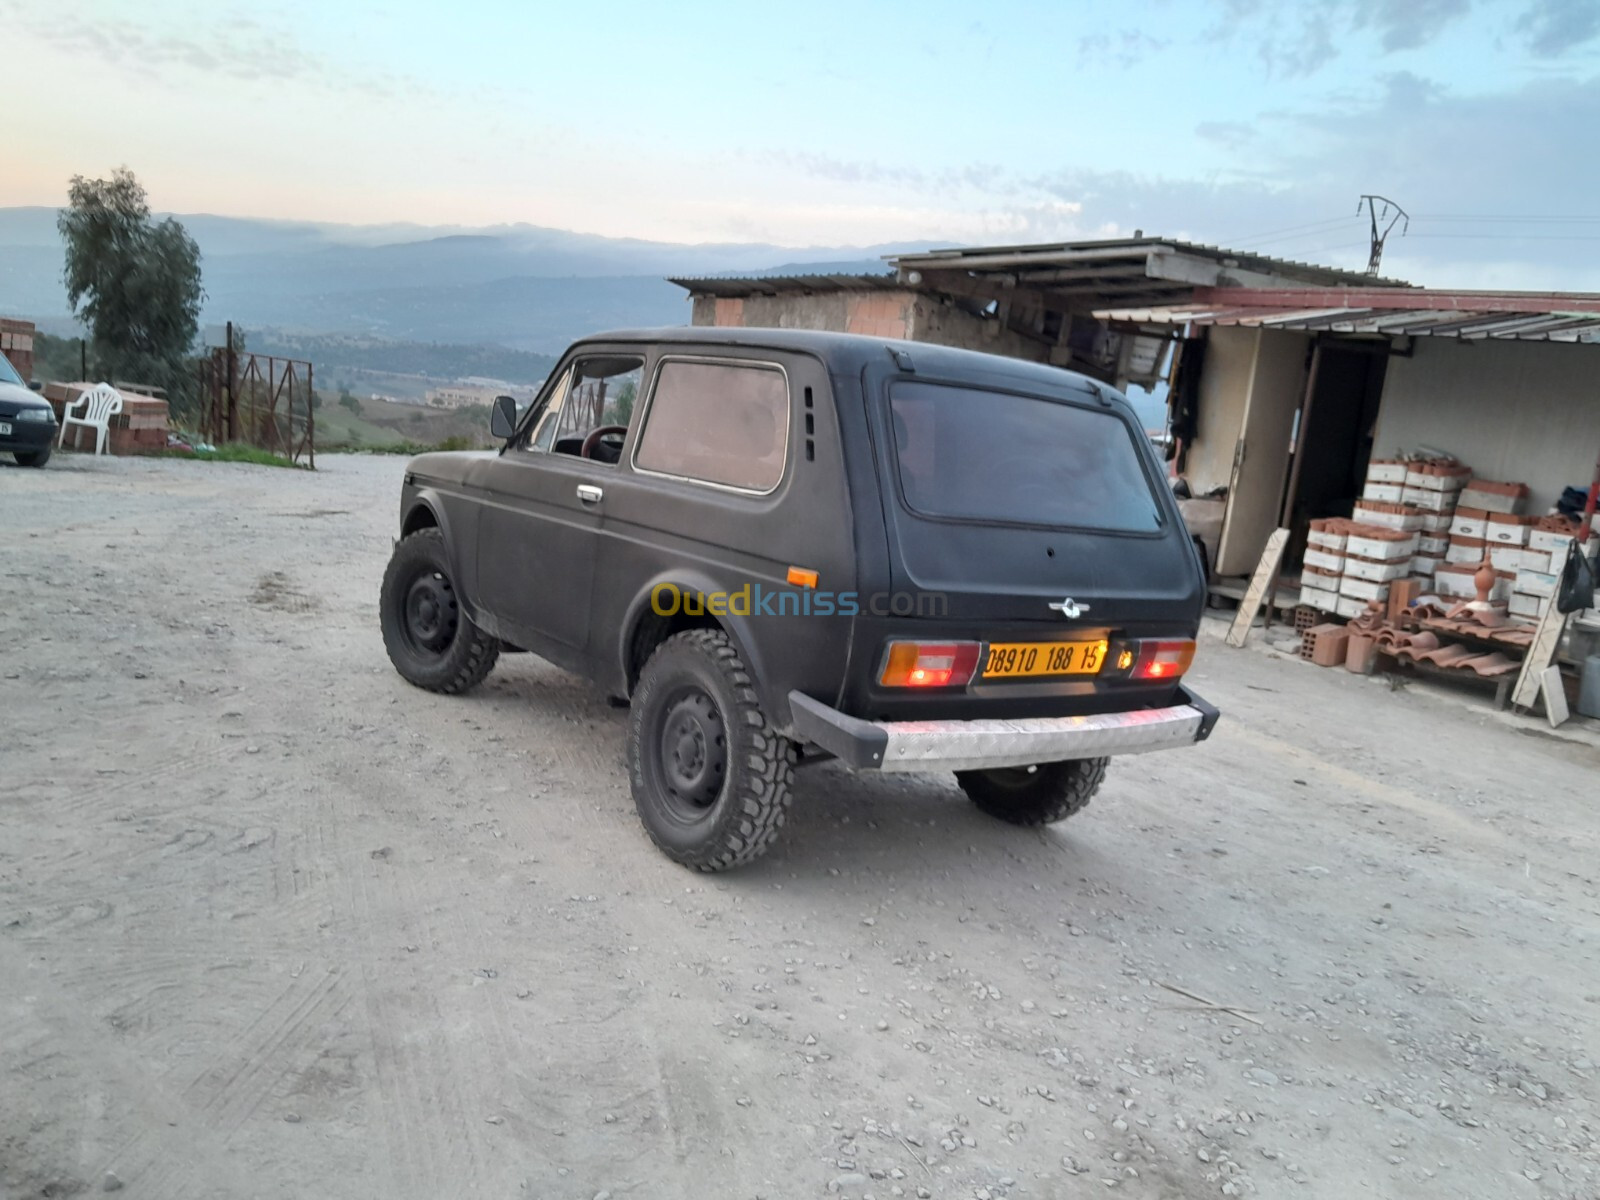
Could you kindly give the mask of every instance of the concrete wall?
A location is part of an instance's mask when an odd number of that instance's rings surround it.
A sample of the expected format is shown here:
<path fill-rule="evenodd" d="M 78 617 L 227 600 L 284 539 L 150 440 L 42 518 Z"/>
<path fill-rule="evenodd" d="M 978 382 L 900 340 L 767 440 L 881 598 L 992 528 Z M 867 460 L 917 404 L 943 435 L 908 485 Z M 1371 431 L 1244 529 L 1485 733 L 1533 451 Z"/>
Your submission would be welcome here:
<path fill-rule="evenodd" d="M 742 298 L 693 297 L 692 324 L 698 325 L 829 330 L 878 337 L 913 340 L 1040 362 L 1048 361 L 1049 347 L 979 318 L 934 296 L 909 290 L 868 290 L 804 294 L 793 293 Z"/>
<path fill-rule="evenodd" d="M 1600 346 L 1529 342 L 1464 342 L 1441 338 L 1417 338 L 1413 356 L 1390 358 L 1376 432 L 1374 456 L 1385 457 L 1426 445 L 1454 454 L 1483 478 L 1527 483 L 1532 491 L 1528 513 L 1543 513 L 1555 502 L 1564 486 L 1588 486 L 1600 448 Z"/>
<path fill-rule="evenodd" d="M 917 296 L 910 291 L 869 290 L 832 292 L 807 295 L 794 293 L 743 298 L 719 298 L 701 295 L 693 298 L 691 324 L 698 325 L 798 329 L 847 332 L 902 340 L 910 336 L 912 306 Z"/>
<path fill-rule="evenodd" d="M 915 297 L 912 313 L 910 337 L 914 340 L 955 348 L 966 349 L 1036 362 L 1048 362 L 1050 348 L 1045 344 L 1001 328 L 997 321 L 985 321 L 952 304 L 941 302 L 940 297 L 923 294 Z"/>

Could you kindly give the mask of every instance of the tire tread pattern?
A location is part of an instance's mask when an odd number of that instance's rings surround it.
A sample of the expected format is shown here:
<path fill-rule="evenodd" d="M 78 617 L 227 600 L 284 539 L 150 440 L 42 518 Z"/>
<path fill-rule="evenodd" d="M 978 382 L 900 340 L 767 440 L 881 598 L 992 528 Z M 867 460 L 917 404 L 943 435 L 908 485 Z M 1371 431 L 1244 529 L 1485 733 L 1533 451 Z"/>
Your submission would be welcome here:
<path fill-rule="evenodd" d="M 722 801 L 730 806 L 726 815 L 719 817 L 709 837 L 693 850 L 682 850 L 656 841 L 659 848 L 672 859 L 702 872 L 718 872 L 742 866 L 762 856 L 776 839 L 786 821 L 791 798 L 795 755 L 793 743 L 773 729 L 761 707 L 751 674 L 727 634 L 718 629 L 691 629 L 662 641 L 641 673 L 641 692 L 650 686 L 651 667 L 676 652 L 688 651 L 706 660 L 724 680 L 735 697 L 738 710 L 723 717 L 731 736 L 738 737 L 737 725 L 748 742 L 728 784 L 734 793 Z M 629 741 L 630 772 L 637 797 L 644 785 L 637 757 L 650 751 L 639 745 L 644 707 L 635 694 Z"/>
<path fill-rule="evenodd" d="M 385 645 L 393 662 L 404 678 L 416 686 L 439 694 L 458 695 L 471 690 L 484 680 L 496 664 L 501 648 L 500 639 L 488 635 L 473 623 L 464 611 L 460 613 L 457 638 L 441 666 L 445 669 L 422 674 L 408 666 L 409 651 L 397 626 L 398 614 L 391 612 L 392 591 L 400 574 L 413 564 L 417 556 L 432 557 L 436 568 L 447 574 L 449 561 L 442 532 L 436 527 L 427 527 L 408 535 L 398 543 L 386 569 L 380 596 L 381 621 Z"/>
<path fill-rule="evenodd" d="M 1110 759 L 1102 757 L 1041 764 L 1030 786 L 1024 790 L 994 785 L 984 771 L 956 772 L 957 783 L 976 806 L 990 816 L 1019 826 L 1040 826 L 1064 820 L 1086 807 L 1104 780 Z"/>

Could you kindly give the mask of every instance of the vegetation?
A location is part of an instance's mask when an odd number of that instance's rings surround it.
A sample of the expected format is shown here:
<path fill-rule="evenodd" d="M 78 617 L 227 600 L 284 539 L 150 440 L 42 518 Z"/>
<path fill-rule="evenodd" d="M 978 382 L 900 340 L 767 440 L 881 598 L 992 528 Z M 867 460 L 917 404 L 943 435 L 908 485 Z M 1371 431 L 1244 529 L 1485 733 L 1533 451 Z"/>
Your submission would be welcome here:
<path fill-rule="evenodd" d="M 492 345 L 468 345 L 399 341 L 371 336 L 292 334 L 274 330 L 257 331 L 254 337 L 258 352 L 313 361 L 320 376 L 326 370 L 344 380 L 352 373 L 363 372 L 422 376 L 442 380 L 484 377 L 522 384 L 542 382 L 557 361 L 551 356 Z"/>
<path fill-rule="evenodd" d="M 199 248 L 180 223 L 170 218 L 158 223 L 152 219 L 144 189 L 129 170 L 119 167 L 107 181 L 75 176 L 69 186 L 69 203 L 57 219 L 66 250 L 65 281 L 69 303 L 90 330 L 90 359 L 98 374 L 113 380 L 135 381 L 162 387 L 177 410 L 193 411 L 195 387 L 190 357 L 196 338 L 202 290 Z"/>
<path fill-rule="evenodd" d="M 45 381 L 77 381 L 83 378 L 84 372 L 83 358 L 85 351 L 83 339 L 57 337 L 40 332 L 34 335 L 34 378 Z"/>
<path fill-rule="evenodd" d="M 211 462 L 242 463 L 280 467 L 300 468 L 304 465 L 292 462 L 288 457 L 241 443 L 231 443 L 219 446 L 211 450 L 170 450 L 165 452 L 166 456 Z"/>

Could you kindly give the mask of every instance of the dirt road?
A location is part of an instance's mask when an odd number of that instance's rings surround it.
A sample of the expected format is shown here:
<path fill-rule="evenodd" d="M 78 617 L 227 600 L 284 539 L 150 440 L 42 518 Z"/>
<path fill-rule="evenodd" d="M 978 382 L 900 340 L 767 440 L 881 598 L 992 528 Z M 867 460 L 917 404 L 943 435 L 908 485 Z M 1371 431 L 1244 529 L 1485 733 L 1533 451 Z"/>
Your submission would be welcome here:
<path fill-rule="evenodd" d="M 984 820 L 946 778 L 859 779 L 829 765 L 803 771 L 788 835 L 767 861 L 733 876 L 697 877 L 659 857 L 636 824 L 620 757 L 625 716 L 583 683 L 525 656 L 508 657 L 473 697 L 447 700 L 407 687 L 386 662 L 374 601 L 392 532 L 402 461 L 326 456 L 316 474 L 251 467 L 61 457 L 42 472 L 0 468 L 0 1196 L 12 1199 L 123 1187 L 128 1197 L 871 1197 L 1284 1196 L 1594 1197 L 1600 1190 L 1600 894 L 1596 851 L 1600 753 L 1516 730 L 1433 696 L 1207 643 L 1193 679 L 1227 714 L 1207 746 L 1120 762 L 1086 814 L 1041 834 Z"/>

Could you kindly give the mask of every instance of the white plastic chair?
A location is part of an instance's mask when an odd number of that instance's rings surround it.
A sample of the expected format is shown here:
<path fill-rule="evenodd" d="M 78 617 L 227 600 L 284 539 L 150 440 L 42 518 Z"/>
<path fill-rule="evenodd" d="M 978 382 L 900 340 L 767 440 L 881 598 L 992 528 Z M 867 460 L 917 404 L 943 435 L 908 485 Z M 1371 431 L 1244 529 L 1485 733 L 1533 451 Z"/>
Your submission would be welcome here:
<path fill-rule="evenodd" d="M 111 418 L 123 410 L 123 398 L 110 384 L 102 382 L 82 393 L 77 400 L 65 404 L 58 445 L 63 445 L 68 425 L 91 428 L 97 431 L 95 455 L 106 453 Z"/>

